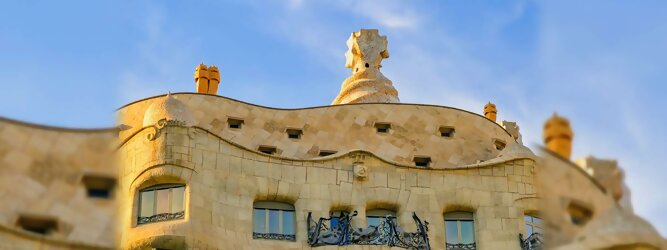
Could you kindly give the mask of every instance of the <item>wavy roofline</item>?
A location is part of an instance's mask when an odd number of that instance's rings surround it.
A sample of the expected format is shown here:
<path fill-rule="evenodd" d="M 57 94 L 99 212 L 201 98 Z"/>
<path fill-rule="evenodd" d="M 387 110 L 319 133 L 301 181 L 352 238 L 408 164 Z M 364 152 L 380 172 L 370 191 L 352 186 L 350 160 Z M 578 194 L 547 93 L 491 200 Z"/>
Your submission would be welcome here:
<path fill-rule="evenodd" d="M 498 123 L 492 121 L 480 114 L 476 113 L 466 110 L 453 107 L 447 106 L 428 104 L 404 103 L 352 103 L 332 105 L 313 106 L 309 107 L 297 108 L 282 108 L 270 107 L 251 103 L 239 100 L 224 96 L 218 95 L 208 94 L 193 92 L 174 92 L 176 93 L 171 93 L 152 96 L 131 102 L 120 107 L 115 110 L 118 111 L 122 109 L 130 106 L 137 103 L 161 97 L 167 96 L 168 94 L 172 95 L 199 95 L 216 97 L 252 106 L 267 109 L 273 110 L 290 111 L 314 109 L 323 108 L 329 108 L 339 106 L 371 105 L 400 105 L 411 106 L 432 107 L 448 109 L 460 111 L 477 116 L 484 119 L 485 121 L 493 123 L 504 131 L 512 138 L 514 137 L 503 127 Z"/>
<path fill-rule="evenodd" d="M 45 130 L 65 132 L 82 133 L 95 133 L 114 132 L 119 131 L 119 127 L 85 128 L 77 128 L 56 126 L 41 124 L 30 122 L 18 120 L 1 116 L 0 117 L 0 122 L 5 122 L 17 125 L 29 127 L 39 129 Z"/>

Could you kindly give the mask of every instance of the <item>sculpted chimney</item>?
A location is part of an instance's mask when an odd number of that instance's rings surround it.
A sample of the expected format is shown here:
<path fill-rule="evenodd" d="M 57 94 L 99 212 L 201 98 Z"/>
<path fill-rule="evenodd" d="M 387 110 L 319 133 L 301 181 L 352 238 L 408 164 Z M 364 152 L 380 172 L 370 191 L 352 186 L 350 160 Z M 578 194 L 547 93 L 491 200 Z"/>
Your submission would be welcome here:
<path fill-rule="evenodd" d="M 546 148 L 564 158 L 569 160 L 571 155 L 572 147 L 573 133 L 569 122 L 566 118 L 558 116 L 559 115 L 555 114 L 545 122 L 544 129 L 543 137 Z"/>
<path fill-rule="evenodd" d="M 194 79 L 196 86 L 197 93 L 211 94 L 215 95 L 217 94 L 218 86 L 220 82 L 220 74 L 218 69 L 214 64 L 208 67 L 202 63 L 196 67 L 194 75 Z"/>
<path fill-rule="evenodd" d="M 364 28 L 357 32 L 353 32 L 347 42 L 348 50 L 345 54 L 346 58 L 346 62 L 345 66 L 352 69 L 352 75 L 343 81 L 341 90 L 331 105 L 351 103 L 399 103 L 398 93 L 391 81 L 384 76 L 380 71 L 382 59 L 390 57 L 387 48 L 387 41 L 386 36 L 380 36 L 378 30 L 374 29 L 368 30 Z"/>
<path fill-rule="evenodd" d="M 497 110 L 496 105 L 490 102 L 484 106 L 484 116 L 490 120 L 494 122 L 496 122 L 497 114 Z"/>

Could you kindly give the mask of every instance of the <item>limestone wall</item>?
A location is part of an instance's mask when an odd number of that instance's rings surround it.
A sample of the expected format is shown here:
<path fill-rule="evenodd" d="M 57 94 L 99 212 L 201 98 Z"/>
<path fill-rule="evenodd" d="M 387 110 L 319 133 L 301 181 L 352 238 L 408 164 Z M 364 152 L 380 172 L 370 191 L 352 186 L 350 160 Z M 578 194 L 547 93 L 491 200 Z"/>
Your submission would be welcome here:
<path fill-rule="evenodd" d="M 318 157 L 319 150 L 333 150 L 341 154 L 354 150 L 363 150 L 371 152 L 386 160 L 405 165 L 413 165 L 413 156 L 429 156 L 432 160 L 431 167 L 436 169 L 449 168 L 472 164 L 496 158 L 501 151 L 495 148 L 494 140 L 500 140 L 509 147 L 517 142 L 502 127 L 480 115 L 453 108 L 437 106 L 410 104 L 358 104 L 327 106 L 301 109 L 279 109 L 263 107 L 245 103 L 219 96 L 190 93 L 180 93 L 171 95 L 186 104 L 196 121 L 195 125 L 225 139 L 254 151 L 261 145 L 275 146 L 282 157 L 297 159 L 313 159 Z M 126 140 L 143 127 L 144 113 L 149 106 L 164 97 L 159 96 L 142 100 L 128 105 L 118 110 L 119 124 L 128 128 L 120 133 L 121 142 Z M 303 129 L 303 134 L 300 140 L 289 139 L 284 131 L 289 128 Z M 453 138 L 442 138 L 438 129 L 443 125 L 456 128 Z M 243 119 L 244 123 L 242 129 L 229 129 L 227 122 L 228 117 Z M 388 134 L 380 134 L 375 132 L 374 123 L 391 123 L 391 128 Z"/>
<path fill-rule="evenodd" d="M 357 210 L 360 214 L 352 220 L 353 226 L 365 226 L 365 210 L 376 208 L 397 208 L 398 223 L 408 231 L 415 231 L 416 227 L 410 216 L 414 210 L 421 219 L 429 222 L 429 236 L 432 249 L 444 249 L 444 212 L 454 210 L 467 210 L 475 213 L 475 226 L 478 249 L 519 249 L 518 234 L 524 230 L 523 211 L 536 211 L 533 177 L 534 160 L 528 159 L 496 159 L 497 163 L 452 169 L 426 169 L 390 163 L 366 151 L 356 151 L 322 159 L 291 160 L 280 156 L 271 156 L 248 149 L 224 138 L 228 134 L 198 128 L 175 125 L 168 125 L 162 128 L 149 127 L 136 132 L 119 148 L 121 172 L 120 184 L 123 195 L 122 215 L 123 247 L 129 249 L 165 248 L 170 249 L 311 249 L 306 242 L 306 214 L 312 211 L 315 218 L 326 217 L 331 209 Z M 186 183 L 184 219 L 136 225 L 138 194 L 139 189 L 161 183 Z M 296 242 L 252 239 L 252 224 L 253 202 L 266 200 L 287 202 L 295 205 L 297 225 Z M 186 102 L 191 105 L 198 100 L 221 100 L 219 104 L 233 112 L 241 112 L 247 108 L 241 105 L 232 110 L 226 99 L 192 95 Z M 368 176 L 364 181 L 354 177 L 353 163 L 359 161 L 368 168 Z M 425 107 L 424 114 L 442 108 Z M 385 249 L 378 246 L 364 246 L 363 249 Z M 194 113 L 200 119 L 214 119 L 200 114 Z M 373 105 L 353 107 L 372 110 Z M 417 106 L 397 106 L 413 109 L 423 109 Z M 259 109 L 246 114 L 269 112 Z M 208 114 L 215 114 L 214 110 L 203 110 Z M 362 246 L 350 246 L 351 249 L 362 249 Z M 487 123 L 479 119 L 477 125 Z M 272 111 L 277 116 L 283 111 Z"/>
<path fill-rule="evenodd" d="M 0 118 L 0 249 L 111 249 L 116 243 L 114 214 L 117 207 L 113 199 L 98 199 L 88 197 L 82 178 L 87 174 L 115 177 L 116 171 L 111 154 L 117 131 L 111 129 L 91 130 L 66 129 L 40 126 Z M 45 236 L 24 230 L 16 223 L 20 215 L 44 217 L 55 219 L 58 223 L 56 231 Z"/>

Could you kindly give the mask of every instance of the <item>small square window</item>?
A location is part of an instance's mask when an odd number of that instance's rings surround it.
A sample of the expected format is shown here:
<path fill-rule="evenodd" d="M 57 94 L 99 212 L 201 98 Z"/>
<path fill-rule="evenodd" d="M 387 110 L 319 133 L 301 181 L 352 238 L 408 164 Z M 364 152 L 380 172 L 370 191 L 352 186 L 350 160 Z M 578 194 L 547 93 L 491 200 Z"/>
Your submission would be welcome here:
<path fill-rule="evenodd" d="M 586 224 L 592 217 L 593 216 L 593 212 L 587 207 L 581 204 L 573 202 L 571 202 L 568 207 L 567 209 L 568 213 L 570 216 L 571 223 L 575 225 L 582 226 Z"/>
<path fill-rule="evenodd" d="M 440 127 L 439 131 L 441 136 L 444 137 L 450 138 L 454 136 L 455 130 L 453 127 Z"/>
<path fill-rule="evenodd" d="M 303 132 L 301 129 L 287 129 L 286 132 L 288 136 L 288 138 L 293 139 L 300 139 Z"/>
<path fill-rule="evenodd" d="M 505 148 L 506 144 L 504 141 L 496 139 L 495 141 L 494 139 L 494 144 L 496 149 L 499 150 L 503 150 Z"/>
<path fill-rule="evenodd" d="M 429 167 L 429 166 L 431 162 L 431 158 L 430 157 L 420 156 L 416 156 L 413 158 L 413 162 L 414 160 L 416 166 L 421 167 L 425 167 L 425 168 Z"/>
<path fill-rule="evenodd" d="M 236 129 L 241 129 L 244 122 L 242 119 L 230 118 L 229 118 L 227 122 L 228 122 L 229 128 Z"/>
<path fill-rule="evenodd" d="M 276 153 L 277 150 L 276 147 L 270 146 L 259 146 L 258 151 L 262 152 L 263 153 L 272 155 Z"/>
<path fill-rule="evenodd" d="M 111 177 L 90 175 L 86 175 L 81 179 L 86 188 L 88 197 L 95 198 L 110 199 L 112 195 L 112 192 L 116 184 L 116 179 Z"/>
<path fill-rule="evenodd" d="M 337 151 L 325 150 L 320 150 L 319 155 L 321 157 L 332 155 L 337 153 Z"/>
<path fill-rule="evenodd" d="M 375 123 L 375 126 L 377 133 L 388 133 L 391 128 L 391 124 L 387 123 Z"/>
<path fill-rule="evenodd" d="M 58 230 L 58 223 L 56 219 L 52 218 L 37 216 L 24 215 L 20 215 L 17 221 L 17 225 L 24 230 L 32 232 L 37 234 L 46 235 Z"/>

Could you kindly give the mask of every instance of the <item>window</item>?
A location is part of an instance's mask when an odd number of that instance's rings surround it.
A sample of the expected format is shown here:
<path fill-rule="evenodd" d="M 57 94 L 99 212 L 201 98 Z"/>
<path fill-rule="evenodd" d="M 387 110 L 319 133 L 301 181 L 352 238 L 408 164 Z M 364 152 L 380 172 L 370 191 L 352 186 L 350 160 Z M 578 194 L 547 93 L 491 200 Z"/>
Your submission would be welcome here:
<path fill-rule="evenodd" d="M 24 230 L 34 233 L 43 235 L 47 235 L 58 230 L 58 223 L 56 219 L 52 218 L 37 216 L 24 215 L 20 215 L 17 221 L 17 225 Z"/>
<path fill-rule="evenodd" d="M 446 249 L 450 250 L 465 249 L 476 249 L 474 233 L 475 235 L 473 214 L 469 212 L 451 212 L 445 214 L 445 229 Z"/>
<path fill-rule="evenodd" d="M 185 186 L 178 184 L 168 184 L 164 185 L 159 185 L 144 189 L 139 192 L 139 196 L 138 219 L 137 224 L 143 224 L 184 218 L 184 202 Z"/>
<path fill-rule="evenodd" d="M 570 217 L 572 224 L 578 225 L 581 226 L 585 225 L 591 218 L 593 214 L 593 212 L 585 206 L 578 203 L 573 202 L 568 205 L 567 211 Z"/>
<path fill-rule="evenodd" d="M 239 129 L 243 127 L 242 126 L 244 122 L 242 119 L 230 118 L 229 117 L 227 123 L 228 121 L 229 128 L 235 129 Z"/>
<path fill-rule="evenodd" d="M 86 188 L 88 197 L 94 198 L 98 198 L 107 199 L 111 198 L 112 191 L 116 183 L 116 179 L 111 177 L 99 176 L 87 175 L 82 178 L 83 183 Z"/>
<path fill-rule="evenodd" d="M 441 137 L 445 137 L 449 138 L 453 137 L 455 130 L 453 127 L 440 127 L 439 131 L 441 136 Z"/>
<path fill-rule="evenodd" d="M 429 167 L 431 160 L 431 158 L 430 157 L 422 156 L 415 156 L 413 159 L 414 162 L 417 167 L 425 167 L 425 168 Z"/>
<path fill-rule="evenodd" d="M 277 150 L 276 147 L 268 146 L 259 146 L 257 150 L 263 153 L 272 155 L 276 153 Z"/>
<path fill-rule="evenodd" d="M 300 139 L 303 132 L 301 129 L 287 129 L 286 132 L 288 136 L 288 138 L 293 139 Z"/>
<path fill-rule="evenodd" d="M 337 153 L 337 151 L 325 150 L 320 150 L 319 155 L 321 157 L 332 155 Z"/>
<path fill-rule="evenodd" d="M 529 236 L 535 233 L 543 234 L 543 230 L 542 219 L 539 218 L 531 215 L 524 215 L 524 220 L 526 228 L 526 236 Z"/>
<path fill-rule="evenodd" d="M 494 144 L 496 149 L 499 150 L 501 150 L 505 148 L 506 144 L 504 141 L 496 139 L 495 141 L 494 139 Z"/>
<path fill-rule="evenodd" d="M 254 202 L 253 221 L 253 239 L 265 239 L 282 240 L 295 241 L 295 210 L 293 205 L 285 203 L 275 202 Z"/>
<path fill-rule="evenodd" d="M 367 221 L 368 226 L 374 226 L 376 227 L 380 225 L 383 220 L 388 216 L 395 222 L 396 220 L 396 214 L 394 211 L 383 209 L 377 209 L 373 210 L 366 211 L 366 215 Z"/>
<path fill-rule="evenodd" d="M 391 124 L 387 123 L 375 123 L 375 126 L 377 133 L 388 133 L 391 127 Z"/>

